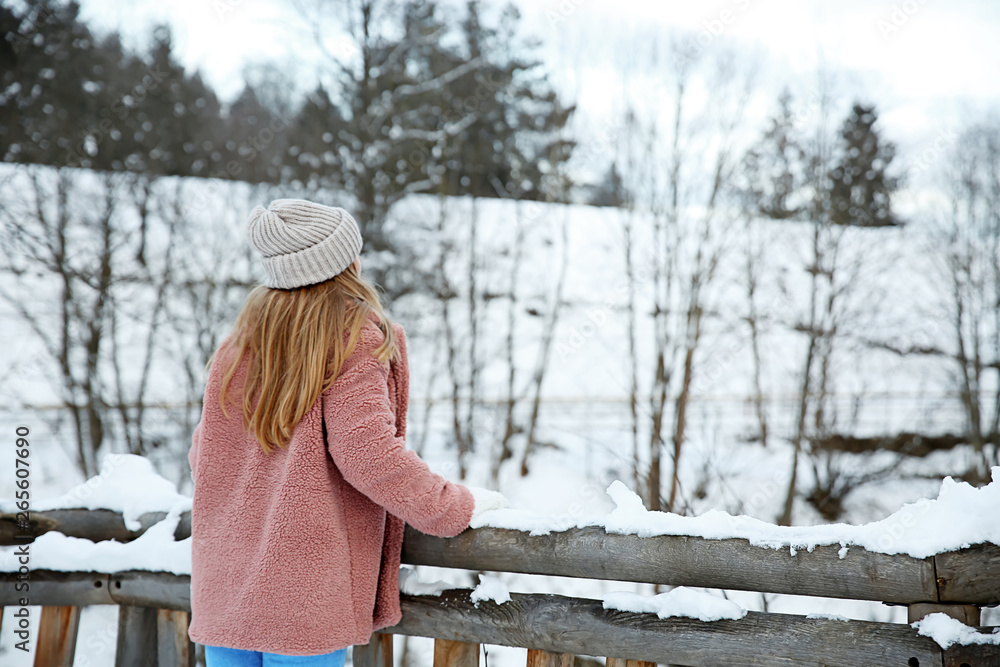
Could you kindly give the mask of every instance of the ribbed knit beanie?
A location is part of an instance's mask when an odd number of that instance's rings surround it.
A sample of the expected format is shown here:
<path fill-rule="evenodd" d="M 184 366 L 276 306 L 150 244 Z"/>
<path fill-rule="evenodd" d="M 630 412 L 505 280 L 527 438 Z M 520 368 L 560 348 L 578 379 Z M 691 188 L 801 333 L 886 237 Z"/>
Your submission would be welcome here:
<path fill-rule="evenodd" d="M 357 223 L 345 209 L 327 206 L 301 199 L 276 199 L 268 207 L 256 206 L 250 214 L 247 233 L 250 243 L 262 256 L 262 261 L 267 277 L 265 284 L 269 288 L 291 289 L 323 282 L 342 272 L 359 256 L 362 246 L 362 239 Z"/>

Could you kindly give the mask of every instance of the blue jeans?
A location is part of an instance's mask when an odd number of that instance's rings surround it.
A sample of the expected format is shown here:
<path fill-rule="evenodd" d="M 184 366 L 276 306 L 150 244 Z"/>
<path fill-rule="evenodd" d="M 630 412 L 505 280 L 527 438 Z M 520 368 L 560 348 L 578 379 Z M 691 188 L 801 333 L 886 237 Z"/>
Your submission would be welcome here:
<path fill-rule="evenodd" d="M 297 666 L 320 667 L 344 667 L 347 649 L 345 648 L 328 654 L 304 656 L 285 655 L 211 646 L 205 645 L 206 667 L 258 667 Z"/>

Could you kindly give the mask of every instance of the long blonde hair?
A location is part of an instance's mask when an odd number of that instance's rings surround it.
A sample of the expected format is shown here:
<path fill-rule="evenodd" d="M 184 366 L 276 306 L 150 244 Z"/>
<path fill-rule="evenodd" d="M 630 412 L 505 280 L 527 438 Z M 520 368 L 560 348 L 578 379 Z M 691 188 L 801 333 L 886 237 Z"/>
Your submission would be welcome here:
<path fill-rule="evenodd" d="M 242 399 L 244 429 L 253 432 L 266 454 L 287 445 L 295 426 L 312 407 L 319 396 L 333 384 L 345 361 L 355 349 L 364 323 L 373 312 L 385 339 L 372 355 L 383 363 L 398 356 L 398 347 L 392 324 L 384 312 L 376 288 L 352 265 L 336 276 L 319 284 L 288 290 L 257 286 L 251 290 L 235 322 L 229 342 L 235 351 L 223 376 L 219 393 L 219 403 L 227 418 L 226 393 L 247 349 L 251 353 Z M 351 333 L 346 345 L 342 335 L 349 329 Z M 222 347 L 209 362 L 210 367 Z"/>

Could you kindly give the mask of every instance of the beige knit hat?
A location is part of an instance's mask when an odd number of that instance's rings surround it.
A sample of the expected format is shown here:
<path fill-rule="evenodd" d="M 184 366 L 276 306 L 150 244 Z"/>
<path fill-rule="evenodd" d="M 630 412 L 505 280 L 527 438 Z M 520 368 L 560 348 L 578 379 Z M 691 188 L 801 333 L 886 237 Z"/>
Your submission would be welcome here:
<path fill-rule="evenodd" d="M 251 245 L 263 256 L 262 261 L 267 277 L 265 285 L 270 288 L 291 289 L 323 282 L 342 272 L 359 256 L 362 246 L 362 239 L 357 223 L 345 209 L 327 206 L 301 199 L 276 199 L 266 208 L 257 205 L 250 214 L 247 234 Z"/>

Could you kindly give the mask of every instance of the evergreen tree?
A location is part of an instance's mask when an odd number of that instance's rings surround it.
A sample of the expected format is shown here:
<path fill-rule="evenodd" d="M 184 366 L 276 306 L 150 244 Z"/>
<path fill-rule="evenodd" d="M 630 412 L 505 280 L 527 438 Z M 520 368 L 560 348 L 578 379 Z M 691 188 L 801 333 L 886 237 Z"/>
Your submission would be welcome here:
<path fill-rule="evenodd" d="M 22 13 L 0 6 L 0 27 L 3 31 L 3 59 L 7 65 L 0 72 L 0 153 L 5 161 L 90 166 L 90 159 L 97 149 L 94 136 L 97 129 L 98 111 L 109 103 L 100 66 L 94 57 L 94 38 L 89 30 L 78 18 L 80 8 L 75 2 L 63 3 L 48 0 L 29 4 Z"/>
<path fill-rule="evenodd" d="M 488 26 L 478 0 L 469 1 L 461 20 L 443 15 L 435 3 L 362 1 L 353 25 L 359 57 L 355 63 L 337 62 L 340 86 L 318 88 L 296 109 L 276 67 L 268 66 L 245 72 L 248 82 L 242 94 L 226 110 L 198 73 L 188 74 L 175 57 L 170 31 L 158 26 L 145 55 L 127 52 L 116 32 L 97 40 L 79 19 L 79 6 L 73 1 L 43 0 L 20 11 L 0 6 L 0 26 L 5 32 L 0 57 L 7 66 L 0 73 L 0 152 L 4 160 L 133 172 L 144 175 L 196 175 L 275 183 L 297 181 L 309 187 L 337 187 L 352 193 L 371 248 L 385 248 L 380 225 L 390 205 L 411 191 L 553 199 L 567 196 L 557 173 L 574 145 L 561 137 L 573 109 L 562 104 L 529 54 L 531 46 L 515 40 L 518 13 L 508 5 L 495 26 Z"/>
<path fill-rule="evenodd" d="M 287 122 L 281 114 L 263 104 L 253 86 L 247 84 L 241 94 L 229 107 L 224 123 L 224 130 L 227 141 L 225 146 L 229 154 L 228 161 L 234 161 L 236 169 L 230 176 L 235 179 L 257 183 L 265 182 L 278 183 L 283 179 L 282 165 L 287 143 Z"/>
<path fill-rule="evenodd" d="M 770 119 L 768 128 L 756 145 L 749 150 L 744 159 L 742 172 L 746 180 L 744 195 L 748 197 L 752 208 L 757 210 L 760 214 L 773 219 L 799 218 L 808 207 L 801 195 L 807 179 L 808 160 L 799 135 L 795 127 L 791 95 L 786 89 L 779 98 L 778 112 Z"/>
<path fill-rule="evenodd" d="M 345 121 L 340 111 L 330 98 L 323 85 L 319 85 L 304 101 L 291 129 L 285 163 L 289 170 L 291 178 L 298 180 L 307 187 L 343 188 L 344 184 L 341 171 L 338 150 L 338 138 L 345 129 Z"/>
<path fill-rule="evenodd" d="M 222 158 L 213 142 L 218 135 L 219 102 L 197 73 L 189 77 L 173 56 L 170 32 L 162 26 L 155 29 L 148 59 L 125 51 L 116 32 L 98 40 L 79 19 L 79 7 L 75 2 L 63 3 L 52 1 L 33 3 L 23 15 L 0 7 L 0 26 L 7 34 L 1 56 L 9 65 L 0 74 L 0 82 L 8 94 L 0 98 L 0 152 L 4 160 L 146 174 L 206 175 L 212 163 Z"/>
<path fill-rule="evenodd" d="M 194 119 L 195 97 L 189 89 L 189 80 L 184 69 L 174 58 L 170 30 L 162 26 L 155 29 L 146 74 L 134 82 L 132 117 L 133 140 L 146 164 L 134 170 L 167 175 L 186 175 L 191 173 L 191 167 L 200 154 L 213 147 L 199 145 Z"/>
<path fill-rule="evenodd" d="M 587 203 L 592 206 L 605 207 L 622 207 L 626 200 L 625 187 L 616 162 L 612 162 L 600 182 L 588 188 L 589 192 Z"/>
<path fill-rule="evenodd" d="M 856 102 L 844 122 L 840 136 L 840 149 L 836 164 L 830 172 L 831 190 L 830 195 L 832 220 L 837 224 L 867 226 L 892 226 L 902 224 L 892 211 L 891 198 L 899 186 L 899 179 L 889 175 L 887 171 L 896 154 L 894 145 L 881 139 L 876 124 L 878 116 L 874 105 L 866 106 Z"/>
<path fill-rule="evenodd" d="M 762 137 L 744 158 L 743 171 L 745 178 L 743 193 L 760 214 L 775 219 L 800 219 L 821 222 L 817 217 L 827 217 L 834 225 L 887 226 L 902 224 L 892 212 L 891 198 L 899 186 L 899 180 L 887 173 L 895 154 L 894 145 L 881 140 L 876 126 L 877 114 L 874 107 L 855 103 L 844 121 L 836 143 L 837 147 L 832 159 L 809 147 L 796 128 L 791 95 L 786 90 L 779 99 L 779 108 Z"/>
<path fill-rule="evenodd" d="M 474 69 L 458 79 L 443 92 L 445 105 L 458 118 L 464 113 L 471 115 L 471 122 L 449 143 L 445 161 L 446 190 L 450 193 L 480 196 L 516 196 L 523 199 L 552 198 L 552 192 L 546 193 L 545 178 L 569 158 L 574 143 L 562 139 L 560 135 L 573 111 L 572 107 L 565 107 L 548 84 L 538 62 L 525 57 L 531 45 L 517 44 L 515 36 L 520 14 L 512 4 L 503 10 L 498 28 L 487 27 L 482 20 L 482 6 L 480 0 L 469 0 L 462 26 L 466 52 L 457 54 L 459 60 L 478 63 Z"/>

